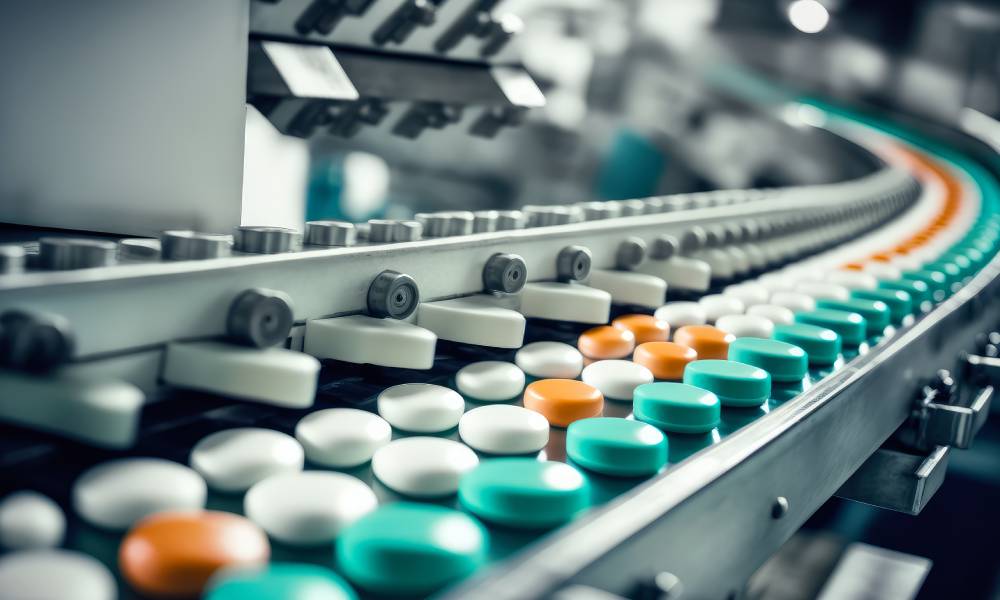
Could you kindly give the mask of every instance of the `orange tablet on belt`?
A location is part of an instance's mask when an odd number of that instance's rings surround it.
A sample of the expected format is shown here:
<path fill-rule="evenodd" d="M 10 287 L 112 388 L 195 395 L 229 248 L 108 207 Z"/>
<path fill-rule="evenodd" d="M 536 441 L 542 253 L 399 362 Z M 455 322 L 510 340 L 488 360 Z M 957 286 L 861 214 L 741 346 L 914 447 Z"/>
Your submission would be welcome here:
<path fill-rule="evenodd" d="M 713 326 L 705 325 L 690 325 L 679 328 L 674 335 L 674 342 L 695 349 L 699 359 L 713 359 L 726 360 L 728 356 L 728 348 L 730 343 L 735 340 L 735 336 Z"/>
<path fill-rule="evenodd" d="M 603 395 L 597 388 L 577 380 L 561 379 L 543 379 L 532 383 L 525 388 L 523 400 L 524 407 L 542 414 L 553 426 L 566 427 L 576 420 L 598 416 L 602 413 L 604 401 Z"/>

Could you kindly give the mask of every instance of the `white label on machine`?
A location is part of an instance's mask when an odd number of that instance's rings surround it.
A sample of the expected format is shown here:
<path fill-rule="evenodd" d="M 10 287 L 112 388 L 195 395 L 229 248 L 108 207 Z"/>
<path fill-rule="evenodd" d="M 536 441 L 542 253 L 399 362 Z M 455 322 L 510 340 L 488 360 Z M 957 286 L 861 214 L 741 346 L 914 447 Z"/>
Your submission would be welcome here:
<path fill-rule="evenodd" d="M 274 65 L 291 92 L 297 97 L 310 98 L 326 98 L 336 100 L 355 100 L 359 98 L 359 94 L 331 50 L 324 46 L 314 46 L 265 41 L 261 46 Z"/>

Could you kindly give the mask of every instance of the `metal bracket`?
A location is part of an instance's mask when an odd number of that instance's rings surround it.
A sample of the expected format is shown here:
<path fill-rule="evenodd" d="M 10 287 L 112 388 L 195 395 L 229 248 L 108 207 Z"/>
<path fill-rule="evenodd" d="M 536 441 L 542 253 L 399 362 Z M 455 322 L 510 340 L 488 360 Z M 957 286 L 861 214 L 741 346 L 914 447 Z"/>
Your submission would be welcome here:
<path fill-rule="evenodd" d="M 943 483 L 950 450 L 947 446 L 937 446 L 929 455 L 923 456 L 883 448 L 876 451 L 834 494 L 839 497 L 913 515 L 919 514 Z"/>
<path fill-rule="evenodd" d="M 946 445 L 961 449 L 969 448 L 976 435 L 984 423 L 989 413 L 989 408 L 994 391 L 993 386 L 986 386 L 976 395 L 970 406 L 929 403 L 925 406 L 925 417 L 921 420 L 923 431 L 921 437 L 926 445 Z"/>

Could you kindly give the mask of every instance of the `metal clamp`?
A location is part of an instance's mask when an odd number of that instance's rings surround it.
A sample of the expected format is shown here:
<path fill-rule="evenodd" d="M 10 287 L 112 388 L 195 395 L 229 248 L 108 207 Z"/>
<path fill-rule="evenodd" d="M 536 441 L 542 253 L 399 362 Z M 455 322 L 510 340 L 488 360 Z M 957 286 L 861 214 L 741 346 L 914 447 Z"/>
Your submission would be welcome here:
<path fill-rule="evenodd" d="M 929 455 L 918 455 L 882 448 L 876 451 L 834 494 L 839 497 L 913 515 L 919 514 L 942 484 L 945 476 L 950 448 L 937 445 Z"/>
<path fill-rule="evenodd" d="M 961 449 L 969 448 L 976 435 L 983 425 L 989 413 L 989 408 L 994 391 L 993 386 L 986 386 L 976 395 L 970 406 L 953 405 L 930 402 L 924 406 L 925 416 L 920 420 L 922 431 L 919 437 L 928 445 L 946 445 Z"/>

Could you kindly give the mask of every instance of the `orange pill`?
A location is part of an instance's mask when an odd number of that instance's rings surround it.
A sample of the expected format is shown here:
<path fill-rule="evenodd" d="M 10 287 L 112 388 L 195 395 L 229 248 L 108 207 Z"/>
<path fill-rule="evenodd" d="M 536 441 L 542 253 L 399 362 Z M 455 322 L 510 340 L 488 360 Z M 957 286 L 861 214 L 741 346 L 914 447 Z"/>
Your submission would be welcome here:
<path fill-rule="evenodd" d="M 200 512 L 168 512 L 156 514 L 140 521 L 128 532 L 119 549 L 119 567 L 124 577 L 132 587 L 144 595 L 162 597 L 187 597 L 200 596 L 205 585 L 214 573 L 223 567 L 265 565 L 270 557 L 270 547 L 266 534 L 254 523 L 242 516 L 222 512 L 204 511 Z"/>
<path fill-rule="evenodd" d="M 602 413 L 604 402 L 603 396 L 597 388 L 577 380 L 559 379 L 546 379 L 535 381 L 526 387 L 523 398 L 524 407 L 543 415 L 553 426 L 566 427 L 573 422 L 581 419 L 598 416 Z"/>
<path fill-rule="evenodd" d="M 578 339 L 578 348 L 584 356 L 593 359 L 617 359 L 626 358 L 633 351 L 636 341 L 635 335 L 629 330 L 608 326 L 599 326 L 583 332 Z"/>
<path fill-rule="evenodd" d="M 631 331 L 635 338 L 635 344 L 641 344 L 649 342 L 667 341 L 669 338 L 670 328 L 668 323 L 657 319 L 651 315 L 637 314 L 631 314 L 622 316 L 613 320 L 611 325 L 616 328 Z"/>
<path fill-rule="evenodd" d="M 633 362 L 647 367 L 656 379 L 673 380 L 681 380 L 686 364 L 698 359 L 698 354 L 693 348 L 673 342 L 647 342 L 636 347 L 633 357 Z"/>
<path fill-rule="evenodd" d="M 679 328 L 674 335 L 674 342 L 694 349 L 699 359 L 714 359 L 723 360 L 727 359 L 729 344 L 735 340 L 735 336 L 713 326 L 705 325 L 690 325 Z"/>

